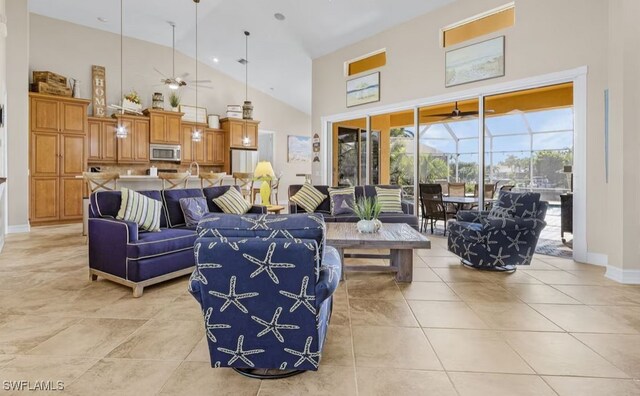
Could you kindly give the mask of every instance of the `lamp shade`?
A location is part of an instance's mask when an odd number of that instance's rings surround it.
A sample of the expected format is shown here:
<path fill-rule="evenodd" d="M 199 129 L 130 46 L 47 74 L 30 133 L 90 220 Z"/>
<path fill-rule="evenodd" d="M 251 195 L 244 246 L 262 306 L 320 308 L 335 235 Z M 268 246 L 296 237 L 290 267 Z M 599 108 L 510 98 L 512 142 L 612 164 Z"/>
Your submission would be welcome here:
<path fill-rule="evenodd" d="M 254 177 L 257 178 L 266 178 L 264 177 L 272 178 L 276 175 L 275 174 L 271 164 L 269 161 L 260 161 L 257 165 L 254 172 Z"/>

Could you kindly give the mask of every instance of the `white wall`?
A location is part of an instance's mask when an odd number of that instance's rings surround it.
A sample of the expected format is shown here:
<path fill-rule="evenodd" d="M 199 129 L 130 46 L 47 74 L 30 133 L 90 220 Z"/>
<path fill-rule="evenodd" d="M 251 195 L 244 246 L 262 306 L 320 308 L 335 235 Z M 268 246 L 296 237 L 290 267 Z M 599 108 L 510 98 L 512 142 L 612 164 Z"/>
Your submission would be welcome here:
<path fill-rule="evenodd" d="M 345 77 L 343 73 L 343 62 L 381 48 L 387 48 L 387 65 L 381 68 L 381 102 L 358 107 L 358 110 L 416 99 L 432 97 L 462 90 L 587 66 L 588 70 L 587 135 L 587 244 L 589 253 L 611 255 L 612 229 L 620 226 L 612 218 L 611 211 L 622 212 L 622 206 L 609 206 L 608 196 L 622 193 L 621 189 L 605 184 L 604 175 L 603 93 L 608 81 L 607 49 L 609 45 L 608 28 L 608 0 L 589 0 L 587 7 L 583 0 L 516 0 L 516 25 L 505 30 L 476 40 L 480 41 L 489 37 L 506 35 L 506 77 L 449 88 L 444 88 L 444 49 L 439 46 L 439 28 L 504 4 L 505 0 L 459 0 L 454 3 L 313 61 L 313 103 L 312 120 L 314 129 L 321 130 L 320 117 L 347 112 L 345 105 Z"/>
<path fill-rule="evenodd" d="M 28 45 L 29 51 L 28 66 L 15 64 L 13 68 L 21 74 L 35 70 L 49 70 L 81 81 L 81 97 L 90 98 L 91 91 L 90 87 L 91 65 L 106 66 L 107 94 L 108 104 L 118 103 L 120 95 L 120 36 L 114 34 L 38 15 L 32 13 L 28 22 Z M 310 173 L 311 164 L 287 164 L 286 159 L 287 134 L 311 135 L 310 116 L 257 90 L 249 89 L 249 99 L 254 103 L 254 118 L 261 121 L 260 128 L 275 132 L 276 157 L 273 165 L 276 172 L 283 172 L 282 191 L 286 191 L 289 184 L 301 182 L 295 173 Z M 152 92 L 163 92 L 165 96 L 165 106 L 168 107 L 168 92 L 160 82 L 160 76 L 153 70 L 154 66 L 167 73 L 171 73 L 171 48 L 158 45 L 139 40 L 124 38 L 124 92 L 134 89 L 139 93 L 144 107 L 150 107 Z M 235 80 L 200 62 L 198 80 L 211 79 L 213 90 L 199 89 L 197 106 L 206 107 L 209 114 L 224 114 L 227 104 L 242 104 L 244 97 L 244 82 Z M 16 149 L 14 158 L 9 158 L 9 169 L 26 168 L 27 146 L 22 144 L 14 146 L 10 144 L 10 151 Z M 190 78 L 195 78 L 195 60 L 176 52 L 176 74 L 191 72 Z M 21 210 L 10 218 L 10 224 L 26 224 L 28 209 L 23 198 Z M 191 89 L 182 89 L 182 104 L 195 105 L 195 91 Z M 12 193 L 11 197 L 27 197 L 27 185 Z M 22 80 L 19 85 L 26 96 L 26 83 Z M 24 137 L 28 136 L 28 131 L 24 130 Z M 23 119 L 26 125 L 27 119 L 26 114 Z"/>
<path fill-rule="evenodd" d="M 5 32 L 0 28 L 0 103 L 6 107 L 7 90 L 6 79 L 6 70 L 7 48 Z M 0 185 L 0 251 L 4 244 L 6 228 L 6 202 L 4 189 L 7 185 Z M 0 177 L 5 177 L 6 175 L 7 150 L 6 137 L 6 127 L 2 126 L 0 129 Z M 0 0 L 0 18 L 6 19 L 5 0 Z"/>
<path fill-rule="evenodd" d="M 29 32 L 29 15 L 27 1 L 12 1 L 6 1 L 6 9 L 8 21 L 7 52 L 6 74 L 11 77 L 7 79 L 7 157 L 8 163 L 7 170 L 8 232 L 23 232 L 29 230 L 28 218 L 29 214 L 28 198 L 29 188 L 28 168 L 29 162 L 28 153 L 29 127 L 28 110 Z"/>

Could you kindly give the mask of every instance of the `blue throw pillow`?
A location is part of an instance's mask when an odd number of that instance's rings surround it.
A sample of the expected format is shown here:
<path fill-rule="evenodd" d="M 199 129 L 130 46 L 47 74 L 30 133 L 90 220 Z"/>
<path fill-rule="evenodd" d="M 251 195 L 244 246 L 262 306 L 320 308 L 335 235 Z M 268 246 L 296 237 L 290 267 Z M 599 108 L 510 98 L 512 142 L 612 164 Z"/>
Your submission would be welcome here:
<path fill-rule="evenodd" d="M 355 201 L 355 187 L 351 187 L 347 188 L 338 189 L 334 188 L 329 188 L 330 202 L 331 214 L 335 216 L 335 215 L 346 214 L 354 214 L 352 207 L 353 208 Z"/>
<path fill-rule="evenodd" d="M 209 212 L 207 203 L 206 198 L 202 197 L 193 197 L 191 198 L 183 198 L 179 200 L 180 204 L 185 220 L 186 226 L 189 227 L 197 226 L 202 217 Z"/>

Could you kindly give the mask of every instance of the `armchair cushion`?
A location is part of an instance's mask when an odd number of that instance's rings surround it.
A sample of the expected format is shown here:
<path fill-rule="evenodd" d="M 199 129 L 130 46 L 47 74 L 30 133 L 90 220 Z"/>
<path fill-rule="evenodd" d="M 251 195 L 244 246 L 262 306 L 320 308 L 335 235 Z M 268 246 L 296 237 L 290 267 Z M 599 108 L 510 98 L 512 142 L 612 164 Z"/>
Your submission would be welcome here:
<path fill-rule="evenodd" d="M 130 259 L 140 259 L 169 254 L 185 250 L 189 250 L 193 248 L 197 235 L 193 230 L 174 228 L 172 229 L 164 229 L 160 232 L 152 232 L 140 233 L 138 240 L 127 244 L 127 257 Z"/>

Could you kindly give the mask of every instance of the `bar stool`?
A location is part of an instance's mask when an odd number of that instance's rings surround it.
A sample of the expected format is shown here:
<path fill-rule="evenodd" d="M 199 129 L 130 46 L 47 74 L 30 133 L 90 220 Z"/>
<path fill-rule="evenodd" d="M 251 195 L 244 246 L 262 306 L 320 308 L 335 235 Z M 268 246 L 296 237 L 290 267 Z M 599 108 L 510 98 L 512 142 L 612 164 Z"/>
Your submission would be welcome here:
<path fill-rule="evenodd" d="M 117 189 L 117 181 L 121 175 L 117 173 L 87 172 L 83 172 L 83 178 L 86 182 L 89 193 L 91 194 L 98 191 L 112 191 Z M 89 197 L 83 197 L 83 231 L 82 235 L 87 235 L 88 225 L 88 216 L 90 201 Z"/>
<path fill-rule="evenodd" d="M 223 178 L 227 175 L 225 172 L 218 173 L 214 172 L 206 172 L 199 175 L 201 183 L 201 188 L 216 186 L 222 186 L 223 182 Z"/>
<path fill-rule="evenodd" d="M 253 173 L 235 172 L 232 175 L 234 179 L 234 184 L 239 187 L 242 194 L 244 198 L 248 200 L 252 204 L 254 200 L 253 197 L 253 183 L 254 185 Z"/>
<path fill-rule="evenodd" d="M 162 173 L 158 174 L 158 178 L 162 180 L 162 190 L 182 189 L 187 189 L 187 184 L 191 175 L 187 172 L 184 173 Z"/>

